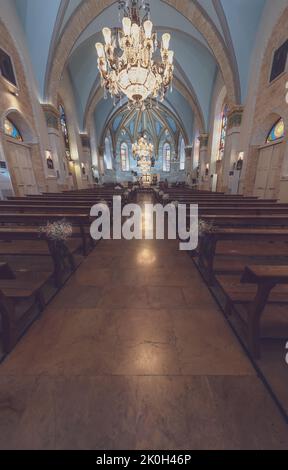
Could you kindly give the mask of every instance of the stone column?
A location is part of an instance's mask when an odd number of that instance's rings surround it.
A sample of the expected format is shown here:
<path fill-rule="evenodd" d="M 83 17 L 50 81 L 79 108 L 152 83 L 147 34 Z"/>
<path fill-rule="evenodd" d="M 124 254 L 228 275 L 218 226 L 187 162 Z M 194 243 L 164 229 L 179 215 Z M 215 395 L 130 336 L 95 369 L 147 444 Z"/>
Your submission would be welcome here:
<path fill-rule="evenodd" d="M 105 150 L 103 146 L 100 146 L 98 149 L 98 167 L 100 182 L 103 183 L 105 182 L 105 169 L 104 158 L 104 154 Z"/>
<path fill-rule="evenodd" d="M 239 106 L 234 106 L 230 108 L 228 114 L 228 118 L 227 131 L 225 145 L 224 155 L 222 163 L 222 180 L 219 184 L 219 190 L 226 192 L 230 191 L 229 190 L 229 175 L 232 170 L 237 162 L 239 154 L 239 139 L 242 121 L 243 107 Z"/>
<path fill-rule="evenodd" d="M 199 182 L 199 189 L 204 190 L 209 190 L 210 188 L 210 173 L 209 168 L 210 162 L 208 156 L 208 148 L 209 134 L 200 134 L 198 139 L 199 139 L 200 144 L 199 155 L 199 165 L 200 169 L 199 174 L 200 181 Z M 208 173 L 207 171 L 208 168 Z"/>
<path fill-rule="evenodd" d="M 192 155 L 193 150 L 193 146 L 188 146 L 186 147 L 185 148 L 185 163 L 186 181 L 186 185 L 187 183 L 190 187 L 192 184 L 192 176 L 191 178 L 193 167 L 192 168 L 193 158 L 193 153 Z"/>
<path fill-rule="evenodd" d="M 65 153 L 64 139 L 60 128 L 59 115 L 58 109 L 51 105 L 43 104 L 42 107 L 46 120 L 52 160 L 53 159 L 54 169 L 48 169 L 48 185 L 51 191 L 55 191 L 72 188 L 74 185 L 74 170 L 73 165 L 68 162 Z"/>
<path fill-rule="evenodd" d="M 91 148 L 89 135 L 86 133 L 81 133 L 80 136 L 82 147 L 81 171 L 82 175 L 83 185 L 84 188 L 87 187 L 91 186 L 93 184 L 92 165 Z"/>
<path fill-rule="evenodd" d="M 8 196 L 13 196 L 15 195 L 14 188 L 15 181 L 12 181 L 12 178 L 9 169 L 6 157 L 3 143 L 3 139 L 5 139 L 5 135 L 1 128 L 0 126 L 0 157 L 1 161 L 5 161 L 6 165 L 6 169 L 2 169 L 3 175 L 3 180 L 1 176 L 0 181 L 0 199 L 1 199 Z"/>

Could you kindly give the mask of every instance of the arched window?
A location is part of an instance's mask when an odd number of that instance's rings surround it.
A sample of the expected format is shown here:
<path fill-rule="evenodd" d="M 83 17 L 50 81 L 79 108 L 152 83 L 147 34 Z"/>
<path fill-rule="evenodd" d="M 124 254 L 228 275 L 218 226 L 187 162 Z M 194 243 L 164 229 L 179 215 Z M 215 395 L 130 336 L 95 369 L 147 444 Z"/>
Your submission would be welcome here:
<path fill-rule="evenodd" d="M 106 168 L 108 170 L 112 170 L 113 168 L 112 158 L 111 145 L 111 140 L 110 136 L 106 136 L 105 141 L 104 159 Z"/>
<path fill-rule="evenodd" d="M 180 138 L 179 147 L 179 153 L 180 167 L 180 171 L 184 171 L 185 169 L 186 158 L 185 149 L 185 143 L 183 137 Z"/>
<path fill-rule="evenodd" d="M 59 105 L 60 121 L 62 133 L 64 138 L 65 148 L 65 153 L 67 160 L 71 160 L 71 154 L 69 136 L 67 124 L 66 116 L 64 108 L 62 105 Z"/>
<path fill-rule="evenodd" d="M 170 172 L 171 166 L 171 148 L 170 144 L 166 142 L 163 147 L 163 171 L 166 172 Z"/>
<path fill-rule="evenodd" d="M 218 155 L 218 160 L 222 160 L 224 155 L 225 145 L 227 132 L 228 116 L 228 107 L 229 106 L 225 105 L 223 110 L 221 122 L 220 141 Z"/>
<path fill-rule="evenodd" d="M 121 169 L 123 171 L 129 171 L 130 166 L 129 163 L 129 156 L 128 147 L 127 143 L 123 142 L 120 147 L 120 151 Z"/>
<path fill-rule="evenodd" d="M 7 118 L 6 118 L 4 123 L 4 127 L 5 133 L 7 136 L 11 137 L 16 140 L 20 142 L 23 142 L 23 139 L 20 132 L 17 128 L 13 123 L 12 121 Z"/>
<path fill-rule="evenodd" d="M 266 141 L 266 143 L 272 143 L 277 141 L 283 138 L 284 136 L 285 129 L 284 122 L 282 118 L 280 118 L 273 126 L 268 135 Z"/>

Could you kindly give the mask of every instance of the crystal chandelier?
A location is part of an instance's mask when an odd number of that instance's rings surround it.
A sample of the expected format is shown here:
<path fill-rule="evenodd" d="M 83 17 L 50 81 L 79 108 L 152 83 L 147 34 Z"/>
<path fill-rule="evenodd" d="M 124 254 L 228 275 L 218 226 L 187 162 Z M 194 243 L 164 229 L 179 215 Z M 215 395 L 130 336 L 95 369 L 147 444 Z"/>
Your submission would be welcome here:
<path fill-rule="evenodd" d="M 151 170 L 152 159 L 154 150 L 154 148 L 153 144 L 147 142 L 146 138 L 142 136 L 143 137 L 140 137 L 136 143 L 132 145 L 132 147 L 133 157 L 138 159 L 138 164 L 144 174 Z"/>
<path fill-rule="evenodd" d="M 115 101 L 126 96 L 131 104 L 143 107 L 145 99 L 150 98 L 162 101 L 169 88 L 172 84 L 174 68 L 173 64 L 174 52 L 169 49 L 170 34 L 166 33 L 162 35 L 161 43 L 158 42 L 157 35 L 153 30 L 153 24 L 150 18 L 150 9 L 149 2 L 141 0 L 119 0 L 119 10 L 123 11 L 122 30 L 112 32 L 107 26 L 103 30 L 105 44 L 96 43 L 96 48 L 98 55 L 98 66 L 105 95 L 109 92 Z"/>

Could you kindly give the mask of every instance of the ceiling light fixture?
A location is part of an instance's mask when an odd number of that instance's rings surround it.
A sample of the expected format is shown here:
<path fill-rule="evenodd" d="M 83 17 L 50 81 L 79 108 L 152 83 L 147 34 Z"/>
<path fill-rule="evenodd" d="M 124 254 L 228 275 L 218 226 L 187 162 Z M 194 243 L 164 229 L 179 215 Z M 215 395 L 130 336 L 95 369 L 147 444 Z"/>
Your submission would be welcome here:
<path fill-rule="evenodd" d="M 150 6 L 148 1 L 138 0 L 119 0 L 119 10 L 123 13 L 122 30 L 112 32 L 110 28 L 106 27 L 102 30 L 105 44 L 96 43 L 96 48 L 98 55 L 98 66 L 101 77 L 101 83 L 104 88 L 104 95 L 110 94 L 115 103 L 125 95 L 128 99 L 130 104 L 143 107 L 145 99 L 152 98 L 162 101 L 172 84 L 174 68 L 173 62 L 175 53 L 169 49 L 170 43 L 170 33 L 164 33 L 160 44 L 157 38 L 157 33 L 153 32 L 153 24 L 150 18 Z"/>

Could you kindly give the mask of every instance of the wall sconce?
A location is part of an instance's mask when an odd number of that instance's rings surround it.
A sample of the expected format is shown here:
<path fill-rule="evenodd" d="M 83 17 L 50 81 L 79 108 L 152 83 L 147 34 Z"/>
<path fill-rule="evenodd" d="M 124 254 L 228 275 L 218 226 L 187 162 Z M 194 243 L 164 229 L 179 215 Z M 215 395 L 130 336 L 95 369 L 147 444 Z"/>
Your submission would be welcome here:
<path fill-rule="evenodd" d="M 209 174 L 209 170 L 210 166 L 208 162 L 206 165 L 205 172 L 205 176 L 208 176 Z"/>

